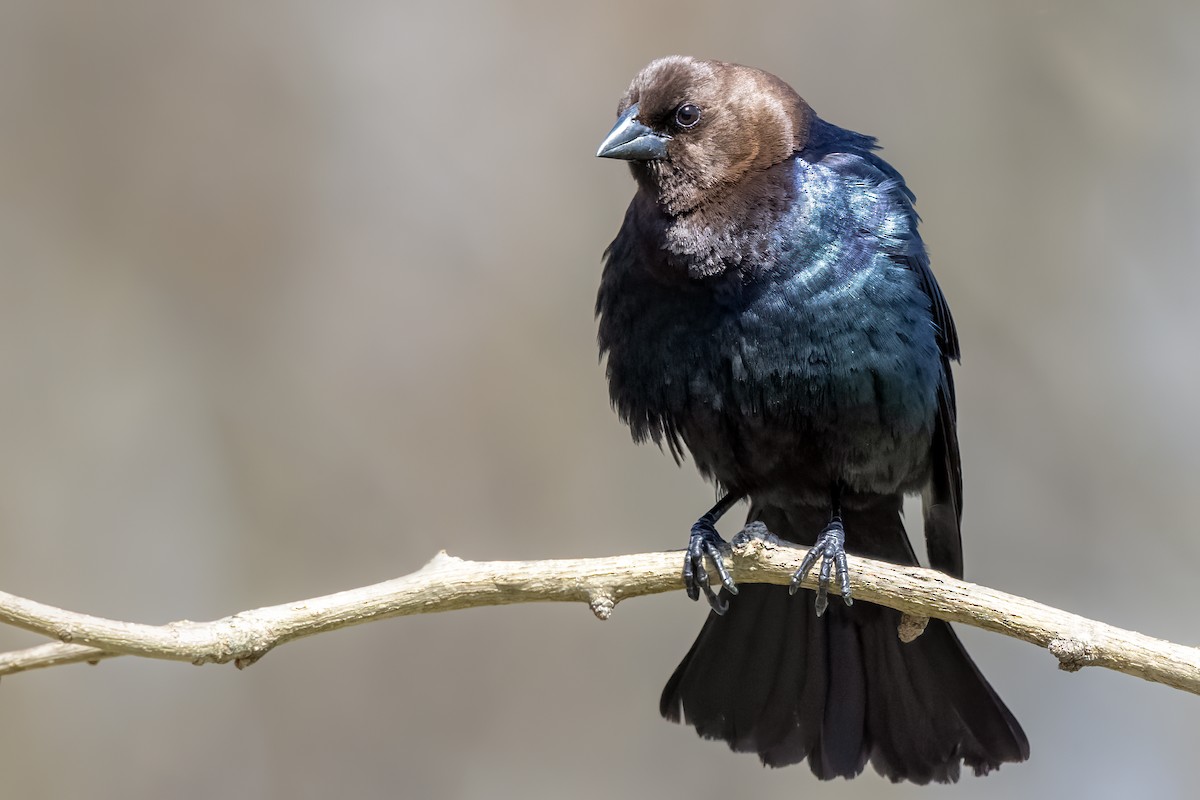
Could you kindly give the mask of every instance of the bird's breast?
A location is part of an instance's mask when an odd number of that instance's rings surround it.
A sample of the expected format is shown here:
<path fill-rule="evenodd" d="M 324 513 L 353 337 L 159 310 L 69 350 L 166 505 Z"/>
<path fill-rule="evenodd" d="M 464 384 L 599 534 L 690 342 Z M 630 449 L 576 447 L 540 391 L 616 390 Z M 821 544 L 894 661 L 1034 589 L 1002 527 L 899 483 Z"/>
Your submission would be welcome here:
<path fill-rule="evenodd" d="M 601 348 L 606 352 L 612 401 L 638 439 L 683 440 L 702 471 L 726 484 L 748 489 L 806 475 L 825 492 L 833 479 L 865 491 L 895 491 L 916 486 L 925 476 L 943 366 L 929 296 L 900 255 L 920 247 L 910 206 L 893 196 L 898 189 L 850 179 L 828 166 L 797 161 L 782 166 L 772 185 L 787 189 L 720 236 L 693 221 L 670 223 L 634 204 L 611 250 L 599 300 Z M 691 259 L 695 256 L 673 241 L 707 240 L 720 259 L 704 261 L 705 270 L 680 269 L 671 258 Z"/>
<path fill-rule="evenodd" d="M 823 492 L 831 479 L 843 480 L 865 490 L 894 490 L 923 478 L 942 368 L 926 299 L 909 271 L 883 258 L 879 264 L 853 271 L 807 267 L 771 277 L 761 285 L 722 292 L 643 288 L 626 296 L 631 306 L 613 309 L 613 319 L 624 319 L 625 329 L 608 349 L 608 370 L 614 403 L 640 439 L 677 434 L 705 473 L 729 485 L 764 485 L 810 473 Z"/>

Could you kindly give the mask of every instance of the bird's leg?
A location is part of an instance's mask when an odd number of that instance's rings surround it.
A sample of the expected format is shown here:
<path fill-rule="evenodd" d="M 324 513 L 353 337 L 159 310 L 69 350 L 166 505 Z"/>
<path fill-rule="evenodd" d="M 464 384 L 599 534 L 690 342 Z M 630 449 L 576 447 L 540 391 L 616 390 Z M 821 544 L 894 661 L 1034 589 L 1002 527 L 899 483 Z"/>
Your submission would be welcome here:
<path fill-rule="evenodd" d="M 831 573 L 835 572 L 840 585 L 842 598 L 846 605 L 853 605 L 851 594 L 845 549 L 845 532 L 841 517 L 841 485 L 837 484 L 832 488 L 831 520 L 821 532 L 803 560 L 798 570 L 794 573 L 790 583 L 790 593 L 795 594 L 801 587 L 801 583 L 820 559 L 821 565 L 818 581 L 815 609 L 818 617 L 822 615 L 828 606 L 828 591 Z"/>
<path fill-rule="evenodd" d="M 692 527 L 683 569 L 683 579 L 689 598 L 697 601 L 702 590 L 712 608 L 717 614 L 724 614 L 728 608 L 728 603 L 717 595 L 710 586 L 709 577 L 704 565 L 705 556 L 711 557 L 723 588 L 731 594 L 737 594 L 737 587 L 724 564 L 721 550 L 726 544 L 715 528 L 716 522 L 745 495 L 735 492 L 729 492 L 711 509 L 701 517 Z"/>

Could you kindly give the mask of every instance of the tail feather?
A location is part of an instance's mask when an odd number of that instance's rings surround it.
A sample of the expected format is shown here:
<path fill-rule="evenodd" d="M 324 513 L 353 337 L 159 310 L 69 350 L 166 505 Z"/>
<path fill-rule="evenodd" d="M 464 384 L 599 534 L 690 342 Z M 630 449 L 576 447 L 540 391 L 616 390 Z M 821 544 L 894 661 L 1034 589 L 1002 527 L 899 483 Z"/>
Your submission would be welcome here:
<path fill-rule="evenodd" d="M 830 778 L 840 776 L 852 776 L 861 772 L 869 755 L 865 733 L 869 690 L 864 647 L 853 625 L 839 609 L 825 626 L 829 636 L 826 702 L 820 737 L 810 756 L 810 761 L 816 774 Z M 837 680 L 829 680 L 828 676 L 835 676 Z"/>
<path fill-rule="evenodd" d="M 691 698 L 687 707 L 688 721 L 695 725 L 699 734 L 706 738 L 719 738 L 736 741 L 735 719 L 753 709 L 760 709 L 765 702 L 765 694 L 759 690 L 761 680 L 750 680 L 735 706 L 728 706 L 718 692 L 707 692 L 706 687 L 724 685 L 729 679 L 741 675 L 752 675 L 767 668 L 762 658 L 747 658 L 754 654 L 765 631 L 760 629 L 770 620 L 744 616 L 739 624 L 722 631 L 707 627 L 702 630 L 686 660 L 695 666 L 689 670 L 677 670 L 670 682 L 679 682 L 679 693 Z M 679 721 L 681 708 L 679 702 L 669 708 L 668 693 L 664 692 L 660 706 L 661 713 L 670 720 Z M 691 657 L 700 653 L 714 653 L 714 657 Z"/>
<path fill-rule="evenodd" d="M 772 637 L 766 628 L 770 625 L 771 615 L 769 614 L 755 622 L 755 635 L 746 645 L 744 666 L 737 674 L 757 689 L 743 697 L 744 702 L 732 710 L 730 746 L 736 751 L 753 752 L 757 751 L 756 730 L 759 721 L 770 704 L 770 698 L 778 672 L 775 666 L 784 652 L 785 643 L 781 637 Z M 763 638 L 777 638 L 772 642 L 766 642 Z"/>
<path fill-rule="evenodd" d="M 799 710 L 824 702 L 820 682 L 811 677 L 823 670 L 826 646 L 825 637 L 810 638 L 808 648 L 794 648 L 794 642 L 803 637 L 807 638 L 807 618 L 796 613 L 785 590 L 781 587 L 759 586 L 754 594 L 766 596 L 764 600 L 755 599 L 767 607 L 771 626 L 782 632 L 784 640 L 784 658 L 776 663 L 775 686 L 766 712 L 755 727 L 755 749 L 766 764 L 780 766 L 800 760 L 819 740 L 821 717 L 803 713 Z"/>
<path fill-rule="evenodd" d="M 782 766 L 805 760 L 820 779 L 859 775 L 869 760 L 878 772 L 894 781 L 954 782 L 963 763 L 979 774 L 1028 757 L 1028 743 L 1018 723 L 975 666 L 948 624 L 932 619 L 921 637 L 906 645 L 898 639 L 899 612 L 862 602 L 848 608 L 834 600 L 823 617 L 815 617 L 811 590 L 789 596 L 785 587 L 747 584 L 732 599 L 726 616 L 711 614 L 695 643 L 666 684 L 659 708 L 664 717 L 692 725 L 705 738 L 725 740 L 735 751 L 756 752 L 767 766 Z M 898 499 L 884 498 L 856 509 L 844 509 L 848 544 L 860 543 L 854 551 L 905 563 L 916 563 L 899 518 Z M 752 518 L 762 519 L 777 536 L 811 539 L 824 523 L 817 509 L 754 509 Z"/>
<path fill-rule="evenodd" d="M 869 634 L 875 640 L 872 647 L 877 657 L 876 680 L 879 685 L 875 705 L 879 713 L 879 729 L 887 733 L 876 737 L 874 765 L 880 773 L 892 780 L 906 779 L 916 783 L 953 782 L 959 777 L 961 751 L 979 749 L 973 735 L 964 726 L 957 708 L 940 696 L 933 661 L 928 653 L 920 652 L 914 657 L 907 652 L 916 642 L 906 645 L 898 641 L 895 627 L 899 622 L 899 614 L 880 614 L 879 624 L 873 624 Z M 950 630 L 941 621 L 931 621 L 922 637 Z"/>

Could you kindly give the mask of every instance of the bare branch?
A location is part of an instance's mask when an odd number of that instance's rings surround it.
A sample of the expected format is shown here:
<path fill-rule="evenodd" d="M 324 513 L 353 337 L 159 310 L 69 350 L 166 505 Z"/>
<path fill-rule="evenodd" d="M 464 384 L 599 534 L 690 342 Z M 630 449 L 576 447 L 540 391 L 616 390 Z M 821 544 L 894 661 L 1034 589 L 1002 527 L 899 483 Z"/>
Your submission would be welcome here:
<path fill-rule="evenodd" d="M 598 618 L 607 619 L 618 602 L 627 598 L 682 589 L 680 551 L 588 559 L 511 562 L 470 562 L 441 553 L 419 571 L 391 581 L 312 599 L 247 611 L 207 623 L 181 621 L 159 626 L 112 621 L 59 609 L 0 592 L 0 620 L 61 641 L 0 655 L 0 675 L 127 654 L 202 664 L 232 662 L 244 668 L 280 644 L 309 635 L 384 618 L 473 607 L 539 601 L 575 601 L 587 603 Z M 1200 649 L 1179 645 L 1121 629 L 926 569 L 850 557 L 851 588 L 856 598 L 899 609 L 904 614 L 898 634 L 907 642 L 920 635 L 924 618 L 934 617 L 984 628 L 1048 648 L 1062 668 L 1073 672 L 1084 666 L 1101 666 L 1200 695 Z M 807 550 L 758 534 L 735 539 L 730 570 L 736 581 L 787 584 Z"/>
<path fill-rule="evenodd" d="M 100 660 L 117 656 L 120 653 L 108 653 L 88 646 L 59 643 L 48 643 L 26 649 L 0 654 L 0 675 L 7 675 L 34 669 L 84 662 L 96 663 Z"/>

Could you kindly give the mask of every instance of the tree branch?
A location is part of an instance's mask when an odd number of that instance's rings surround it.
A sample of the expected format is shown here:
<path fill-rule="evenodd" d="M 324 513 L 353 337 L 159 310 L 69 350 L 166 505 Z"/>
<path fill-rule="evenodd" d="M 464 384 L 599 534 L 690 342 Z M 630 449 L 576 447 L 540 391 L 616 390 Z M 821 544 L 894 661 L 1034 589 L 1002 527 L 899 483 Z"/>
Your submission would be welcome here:
<path fill-rule="evenodd" d="M 312 599 L 247 611 L 207 623 L 180 621 L 160 626 L 121 622 L 66 611 L 0 592 L 0 620 L 60 641 L 0 655 L 0 676 L 45 667 L 131 655 L 204 664 L 233 662 L 240 668 L 253 663 L 275 647 L 298 638 L 379 619 L 471 607 L 540 601 L 577 601 L 587 603 L 598 618 L 606 620 L 621 599 L 681 589 L 681 552 L 675 551 L 590 559 L 511 562 L 471 562 L 440 553 L 419 571 L 394 580 Z M 907 642 L 920 635 L 927 616 L 964 623 L 1027 641 L 1050 650 L 1064 670 L 1075 671 L 1084 666 L 1101 666 L 1200 695 L 1200 649 L 1179 645 L 1121 629 L 926 569 L 849 557 L 852 591 L 857 599 L 896 608 L 905 614 L 898 635 Z M 777 541 L 760 527 L 752 526 L 733 543 L 730 571 L 737 582 L 787 584 L 807 550 Z M 814 588 L 812 576 L 803 585 Z"/>

